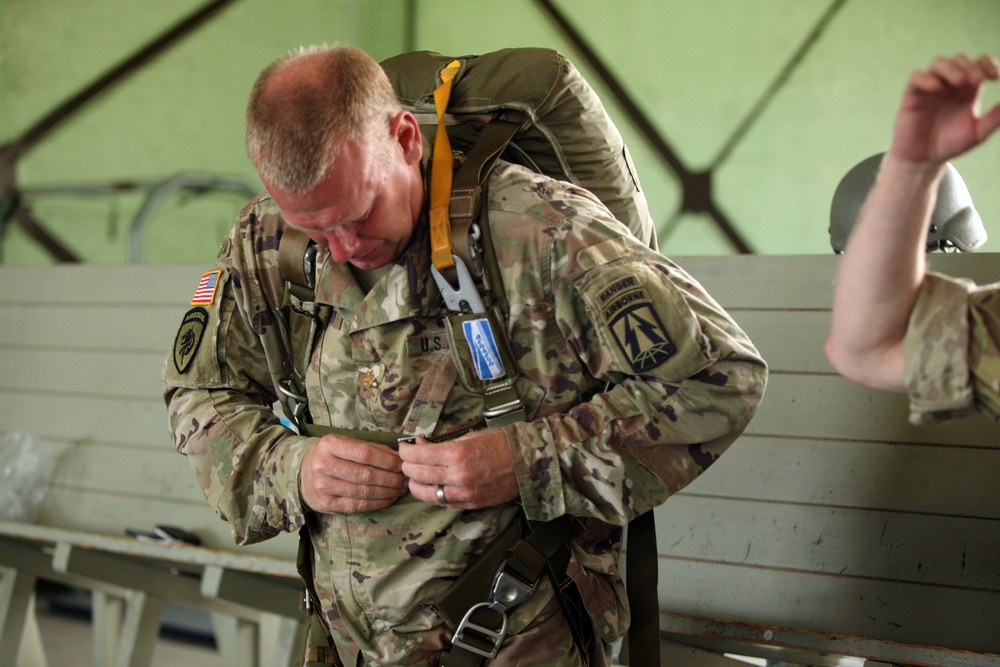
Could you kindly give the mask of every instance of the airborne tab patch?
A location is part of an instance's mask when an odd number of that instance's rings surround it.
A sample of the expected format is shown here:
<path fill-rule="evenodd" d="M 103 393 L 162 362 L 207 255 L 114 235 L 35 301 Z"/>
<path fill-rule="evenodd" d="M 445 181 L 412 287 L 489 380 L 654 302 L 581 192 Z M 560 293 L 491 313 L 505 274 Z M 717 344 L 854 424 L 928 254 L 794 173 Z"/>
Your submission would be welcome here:
<path fill-rule="evenodd" d="M 635 277 L 625 277 L 610 285 L 599 294 L 603 317 L 633 371 L 639 373 L 647 371 L 666 361 L 676 350 L 655 310 L 647 292 Z"/>

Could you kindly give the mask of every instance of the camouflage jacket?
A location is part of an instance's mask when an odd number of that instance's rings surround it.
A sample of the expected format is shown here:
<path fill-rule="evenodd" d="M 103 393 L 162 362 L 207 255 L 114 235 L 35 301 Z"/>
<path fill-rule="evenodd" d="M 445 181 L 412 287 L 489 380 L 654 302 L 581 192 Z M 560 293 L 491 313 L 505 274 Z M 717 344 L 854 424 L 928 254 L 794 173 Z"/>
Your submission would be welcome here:
<path fill-rule="evenodd" d="M 960 279 L 929 272 L 925 278 L 913 310 L 904 343 L 906 385 L 910 400 L 910 421 L 916 424 L 929 424 L 966 415 L 979 410 L 1000 421 L 1000 310 L 996 306 L 1000 293 L 1000 283 L 980 287 L 966 279 Z"/>
<path fill-rule="evenodd" d="M 244 208 L 218 260 L 217 297 L 185 318 L 195 335 L 181 333 L 165 369 L 170 426 L 178 449 L 189 457 L 208 500 L 230 524 L 237 544 L 252 543 L 309 523 L 316 552 L 315 583 L 330 625 L 345 630 L 373 662 L 403 663 L 409 633 L 427 632 L 442 623 L 428 607 L 520 510 L 537 522 L 568 514 L 577 518 L 571 569 L 600 638 L 613 643 L 627 627 L 628 614 L 617 566 L 623 524 L 667 499 L 702 473 L 748 424 L 765 390 L 767 367 L 745 333 L 688 273 L 633 238 L 588 191 L 501 162 L 491 176 L 488 203 L 491 229 L 509 303 L 509 339 L 519 365 L 518 391 L 527 405 L 530 420 L 503 426 L 520 485 L 520 502 L 474 511 L 456 511 L 405 497 L 390 508 L 364 515 L 315 515 L 303 508 L 297 485 L 299 463 L 312 440 L 287 430 L 271 412 L 275 394 L 267 367 L 276 363 L 275 319 L 283 297 L 276 250 L 284 224 L 273 202 L 263 194 Z M 444 322 L 448 314 L 430 275 L 429 243 L 422 227 L 406 251 L 366 294 L 347 266 L 320 260 L 315 300 L 334 308 L 309 360 L 306 383 L 311 418 L 319 424 L 433 436 L 482 419 L 483 400 L 458 381 Z M 544 584 L 512 614 L 511 631 L 516 634 L 537 616 L 552 596 Z"/>

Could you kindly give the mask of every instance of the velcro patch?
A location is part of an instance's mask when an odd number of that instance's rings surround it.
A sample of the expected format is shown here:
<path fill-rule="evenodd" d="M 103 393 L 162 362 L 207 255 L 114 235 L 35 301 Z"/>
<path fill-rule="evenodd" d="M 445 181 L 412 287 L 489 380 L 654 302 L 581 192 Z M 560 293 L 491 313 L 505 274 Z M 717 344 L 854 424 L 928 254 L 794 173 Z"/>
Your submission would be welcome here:
<path fill-rule="evenodd" d="M 208 322 L 209 314 L 204 308 L 194 307 L 185 314 L 174 341 L 173 352 L 173 361 L 178 373 L 183 374 L 187 372 L 203 339 Z"/>
<path fill-rule="evenodd" d="M 646 290 L 636 277 L 625 277 L 611 284 L 598 295 L 605 322 L 634 372 L 645 372 L 661 364 L 673 355 L 676 349 L 660 319 Z"/>
<path fill-rule="evenodd" d="M 211 305 L 214 301 L 219 282 L 221 270 L 214 270 L 204 273 L 200 280 L 190 304 L 194 306 L 201 305 Z"/>

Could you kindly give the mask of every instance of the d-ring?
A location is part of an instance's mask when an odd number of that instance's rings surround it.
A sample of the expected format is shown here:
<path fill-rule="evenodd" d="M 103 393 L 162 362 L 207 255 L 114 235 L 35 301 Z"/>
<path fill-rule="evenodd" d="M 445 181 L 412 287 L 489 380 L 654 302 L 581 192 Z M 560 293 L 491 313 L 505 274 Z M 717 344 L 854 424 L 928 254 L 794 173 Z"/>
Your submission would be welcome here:
<path fill-rule="evenodd" d="M 447 501 L 445 495 L 444 489 L 444 485 L 439 485 L 437 489 L 436 496 L 439 503 L 443 504 L 447 504 Z"/>

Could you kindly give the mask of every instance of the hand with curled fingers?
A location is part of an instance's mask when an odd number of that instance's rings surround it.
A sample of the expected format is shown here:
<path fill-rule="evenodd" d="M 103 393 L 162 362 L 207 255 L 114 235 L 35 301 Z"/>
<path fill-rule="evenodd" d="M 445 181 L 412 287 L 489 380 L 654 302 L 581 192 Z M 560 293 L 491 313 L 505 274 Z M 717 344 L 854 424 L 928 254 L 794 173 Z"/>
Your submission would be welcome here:
<path fill-rule="evenodd" d="M 502 431 L 493 428 L 472 432 L 444 442 L 432 443 L 418 436 L 414 443 L 401 442 L 399 448 L 403 472 L 409 480 L 409 489 L 414 496 L 429 503 L 443 505 L 456 509 L 480 509 L 508 502 L 519 497 L 519 489 L 506 439 Z"/>
<path fill-rule="evenodd" d="M 307 507 L 322 513 L 356 513 L 385 509 L 407 493 L 407 482 L 401 470 L 402 462 L 397 452 L 387 446 L 338 435 L 325 435 L 314 443 L 304 455 L 299 475 L 300 494 Z"/>
<path fill-rule="evenodd" d="M 981 144 L 1000 126 L 1000 104 L 980 115 L 980 101 L 984 83 L 1000 79 L 1000 65 L 995 58 L 985 55 L 974 60 L 960 53 L 952 58 L 937 58 L 926 71 L 915 72 L 909 79 L 896 121 L 890 153 L 898 159 L 913 162 L 945 162 Z"/>

